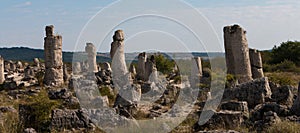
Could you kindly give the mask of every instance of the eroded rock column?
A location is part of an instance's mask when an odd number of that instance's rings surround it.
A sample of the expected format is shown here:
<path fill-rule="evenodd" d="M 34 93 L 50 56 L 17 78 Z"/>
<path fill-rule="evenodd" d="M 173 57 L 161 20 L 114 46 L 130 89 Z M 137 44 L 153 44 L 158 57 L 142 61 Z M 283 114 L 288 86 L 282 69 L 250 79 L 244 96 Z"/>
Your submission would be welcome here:
<path fill-rule="evenodd" d="M 191 70 L 190 83 L 192 88 L 194 88 L 198 87 L 199 83 L 200 85 L 200 80 L 203 74 L 202 71 L 202 65 L 201 58 L 199 57 L 195 57 L 191 59 L 193 60 L 192 61 L 191 64 L 192 62 Z"/>
<path fill-rule="evenodd" d="M 255 79 L 264 77 L 262 62 L 261 53 L 255 49 L 249 49 L 249 53 L 251 65 L 252 78 Z"/>
<path fill-rule="evenodd" d="M 87 43 L 85 49 L 85 50 L 88 55 L 87 54 L 88 58 L 88 65 L 89 63 L 88 68 L 88 72 L 94 72 L 94 73 L 98 72 L 98 70 L 96 60 L 96 55 L 97 55 L 95 46 L 91 43 Z"/>
<path fill-rule="evenodd" d="M 227 72 L 228 74 L 232 74 L 236 76 L 239 82 L 240 83 L 244 83 L 252 80 L 251 66 L 250 64 L 249 51 L 248 44 L 246 36 L 246 31 L 242 29 L 243 28 L 238 25 L 234 25 L 232 26 L 228 26 L 224 27 L 224 36 L 225 52 L 226 56 Z"/>
<path fill-rule="evenodd" d="M 296 100 L 295 100 L 293 105 L 291 109 L 291 110 L 295 115 L 300 116 L 300 83 L 299 81 L 298 87 L 298 91 Z"/>
<path fill-rule="evenodd" d="M 4 69 L 4 60 L 0 55 L 0 84 L 3 84 L 4 80 L 5 82 Z"/>
<path fill-rule="evenodd" d="M 145 65 L 147 58 L 147 56 L 145 52 L 141 53 L 138 55 L 137 73 L 137 79 L 139 80 L 143 80 L 144 82 L 145 72 Z"/>
<path fill-rule="evenodd" d="M 111 63 L 112 71 L 112 76 L 115 81 L 117 81 L 116 85 L 117 85 L 120 87 L 124 86 L 129 83 L 130 75 L 129 77 L 128 72 L 125 60 L 124 45 L 124 34 L 122 30 L 117 30 L 114 35 L 113 37 L 113 41 L 111 44 L 110 57 L 111 55 L 112 61 L 112 65 Z"/>
<path fill-rule="evenodd" d="M 150 59 L 148 57 L 146 62 L 145 65 L 145 69 L 144 80 L 147 81 L 150 79 L 150 75 L 153 81 L 154 80 L 156 80 L 152 78 L 156 78 L 151 76 L 153 73 L 154 75 L 156 71 L 157 71 L 155 63 L 154 56 L 152 55 Z"/>
<path fill-rule="evenodd" d="M 45 72 L 44 81 L 45 85 L 51 85 L 58 86 L 63 84 L 63 70 L 62 51 L 62 36 L 58 35 L 54 35 L 54 26 L 50 25 L 51 26 L 46 26 L 46 37 L 44 38 L 44 42 L 45 62 Z"/>

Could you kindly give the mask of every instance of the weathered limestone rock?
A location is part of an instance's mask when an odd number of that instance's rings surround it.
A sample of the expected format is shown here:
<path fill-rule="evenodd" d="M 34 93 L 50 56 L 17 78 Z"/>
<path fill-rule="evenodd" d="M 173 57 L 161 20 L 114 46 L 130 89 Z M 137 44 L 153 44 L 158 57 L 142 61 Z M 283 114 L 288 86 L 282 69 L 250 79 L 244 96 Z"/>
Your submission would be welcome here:
<path fill-rule="evenodd" d="M 228 74 L 232 74 L 236 76 L 239 82 L 240 83 L 244 83 L 252 80 L 252 76 L 251 69 L 249 54 L 248 43 L 246 37 L 246 31 L 245 31 L 238 25 L 234 25 L 232 26 L 228 26 L 224 27 L 224 40 L 226 57 L 227 71 Z"/>
<path fill-rule="evenodd" d="M 68 82 L 70 78 L 70 74 L 68 73 L 68 69 L 66 64 L 64 64 L 63 70 L 64 82 Z"/>
<path fill-rule="evenodd" d="M 103 69 L 107 71 L 112 71 L 110 64 L 107 62 L 106 61 L 103 65 Z"/>
<path fill-rule="evenodd" d="M 33 60 L 35 68 L 36 67 L 40 67 L 40 62 L 38 58 L 34 58 Z"/>
<path fill-rule="evenodd" d="M 31 128 L 26 128 L 24 131 L 24 133 L 37 133 L 35 129 Z"/>
<path fill-rule="evenodd" d="M 145 69 L 144 80 L 147 81 L 149 80 L 151 75 L 155 75 L 156 69 L 157 71 L 156 67 L 155 62 L 153 54 L 150 59 L 148 57 L 146 62 L 145 65 Z M 152 80 L 155 80 L 156 78 L 157 77 L 152 77 Z"/>
<path fill-rule="evenodd" d="M 141 53 L 138 55 L 137 73 L 137 79 L 140 80 L 144 80 L 145 74 L 145 65 L 147 58 L 147 56 L 145 52 Z"/>
<path fill-rule="evenodd" d="M 139 87 L 132 85 L 131 76 L 127 69 L 126 62 L 125 63 L 124 44 L 124 34 L 122 30 L 117 30 L 119 31 L 116 31 L 113 37 L 113 41 L 111 45 L 110 56 L 111 54 L 112 62 L 112 75 L 113 83 L 117 91 L 119 92 L 116 100 L 114 106 L 121 110 L 120 113 L 123 116 L 122 112 L 128 112 L 132 115 L 133 110 L 136 109 L 136 104 L 138 100 L 139 102 L 141 95 L 141 91 L 140 87 Z M 132 116 L 130 115 L 123 115 L 125 116 Z"/>
<path fill-rule="evenodd" d="M 225 89 L 223 97 L 224 102 L 225 101 L 230 100 L 247 101 L 248 105 L 249 108 L 252 109 L 257 105 L 265 102 L 267 98 L 268 99 L 271 99 L 272 92 L 269 86 L 268 80 L 265 76 L 264 78 L 256 79 L 251 82 L 249 82 L 238 85 L 234 88 L 230 88 Z"/>
<path fill-rule="evenodd" d="M 293 100 L 294 94 L 292 92 L 293 88 L 290 86 L 279 86 L 281 87 L 271 88 L 272 94 L 272 101 L 282 105 L 287 105 L 285 106 L 291 107 L 293 104 Z"/>
<path fill-rule="evenodd" d="M 0 55 L 0 84 L 3 84 L 4 80 L 5 82 L 4 69 L 4 60 Z"/>
<path fill-rule="evenodd" d="M 249 49 L 249 54 L 250 58 L 251 66 L 252 77 L 253 79 L 265 77 L 264 76 L 262 62 L 261 53 L 255 49 Z"/>
<path fill-rule="evenodd" d="M 98 69 L 96 60 L 96 56 L 97 54 L 95 46 L 91 43 L 87 43 L 85 49 L 85 51 L 88 55 L 88 63 L 89 65 L 88 72 L 94 72 L 94 73 L 98 72 Z"/>
<path fill-rule="evenodd" d="M 202 120 L 202 119 L 197 122 L 200 123 L 205 123 L 201 121 L 206 121 L 207 121 L 205 124 L 203 125 L 197 125 L 199 129 L 196 130 L 213 129 L 221 129 L 219 128 L 233 129 L 237 128 L 241 126 L 244 120 L 244 116 L 242 112 L 238 111 L 226 111 L 228 110 L 217 112 L 210 110 L 205 110 L 209 113 L 213 113 L 213 116 L 208 120 Z"/>
<path fill-rule="evenodd" d="M 18 69 L 24 69 L 23 65 L 21 61 L 17 61 L 16 66 Z"/>
<path fill-rule="evenodd" d="M 45 85 L 53 85 L 58 86 L 63 84 L 63 71 L 62 52 L 62 36 L 58 35 L 54 35 L 53 31 L 54 27 L 52 25 L 50 26 L 46 26 L 45 31 L 46 29 L 46 38 L 45 36 L 44 41 L 45 61 L 45 65 L 46 69 L 45 72 L 44 81 Z"/>
<path fill-rule="evenodd" d="M 221 110 L 237 111 L 239 111 L 243 112 L 244 116 L 249 117 L 249 113 L 248 106 L 247 102 L 243 101 L 229 101 L 227 102 L 223 102 L 220 107 Z"/>
<path fill-rule="evenodd" d="M 133 76 L 134 75 L 136 74 L 136 70 L 134 65 L 132 64 L 131 63 L 129 70 L 130 74 L 131 72 Z"/>
<path fill-rule="evenodd" d="M 89 118 L 87 114 L 87 113 L 82 110 L 72 110 L 64 109 L 66 110 L 57 109 L 52 111 L 51 120 L 51 125 L 52 129 L 55 129 L 61 131 L 65 129 L 69 129 L 76 128 L 76 129 L 81 128 L 85 128 L 87 129 L 91 127 L 91 123 L 89 122 Z"/>
<path fill-rule="evenodd" d="M 27 66 L 24 70 L 24 80 L 28 81 L 29 80 L 33 79 L 35 76 L 35 74 L 34 70 L 31 66 Z"/>
<path fill-rule="evenodd" d="M 195 57 L 192 59 L 191 74 L 189 78 L 191 87 L 194 88 L 195 88 L 200 84 L 200 80 L 203 74 L 202 73 L 202 67 L 201 58 L 199 57 Z"/>
<path fill-rule="evenodd" d="M 79 62 L 74 62 L 72 66 L 72 73 L 75 75 L 79 74 L 80 72 L 81 74 L 81 63 Z"/>
<path fill-rule="evenodd" d="M 124 45 L 124 34 L 122 30 L 117 30 L 114 35 L 113 37 L 113 41 L 111 44 L 110 57 L 111 55 L 112 61 L 112 77 L 114 81 L 115 85 L 119 86 L 117 87 L 122 87 L 130 83 L 130 76 L 128 73 L 128 71 L 125 60 Z"/>
<path fill-rule="evenodd" d="M 298 92 L 296 100 L 295 100 L 293 105 L 291 109 L 292 113 L 298 116 L 300 116 L 300 81 L 298 87 Z"/>

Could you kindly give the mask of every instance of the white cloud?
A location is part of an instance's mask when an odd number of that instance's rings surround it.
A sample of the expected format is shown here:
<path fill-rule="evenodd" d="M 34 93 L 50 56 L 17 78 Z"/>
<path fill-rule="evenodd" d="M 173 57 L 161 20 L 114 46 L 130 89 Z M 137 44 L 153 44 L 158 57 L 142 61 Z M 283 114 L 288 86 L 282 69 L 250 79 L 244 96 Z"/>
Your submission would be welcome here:
<path fill-rule="evenodd" d="M 27 7 L 32 5 L 33 4 L 29 1 L 26 1 L 26 2 L 15 5 L 14 6 L 14 7 L 19 8 Z"/>

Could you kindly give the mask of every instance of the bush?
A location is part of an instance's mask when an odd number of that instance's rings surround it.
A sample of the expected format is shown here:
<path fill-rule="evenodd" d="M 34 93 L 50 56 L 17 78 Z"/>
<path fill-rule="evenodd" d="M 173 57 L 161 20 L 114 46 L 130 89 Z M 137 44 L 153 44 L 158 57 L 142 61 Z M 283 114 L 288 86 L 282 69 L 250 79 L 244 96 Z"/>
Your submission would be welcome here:
<path fill-rule="evenodd" d="M 288 60 L 293 62 L 297 65 L 300 66 L 300 42 L 296 41 L 288 41 L 280 44 L 280 46 L 274 46 L 273 50 L 272 48 L 271 56 L 272 58 L 270 63 L 275 64 L 277 64 L 283 62 L 284 60 Z"/>
<path fill-rule="evenodd" d="M 38 131 L 47 131 L 49 128 L 51 121 L 51 112 L 52 110 L 60 105 L 61 105 L 58 101 L 50 100 L 46 91 L 47 90 L 43 90 L 36 96 L 32 96 L 27 99 L 27 103 L 24 105 L 29 106 L 30 106 L 32 112 L 30 112 L 30 115 L 35 118 L 33 119 L 36 121 L 32 122 L 32 127 L 34 128 Z"/>
<path fill-rule="evenodd" d="M 278 64 L 263 64 L 264 71 L 267 72 L 295 72 L 299 73 L 300 72 L 300 68 L 298 68 L 294 62 L 288 60 L 284 60 L 284 61 Z"/>
<path fill-rule="evenodd" d="M 157 70 L 163 73 L 163 74 L 167 74 L 171 73 L 175 65 L 175 62 L 174 61 L 167 58 L 163 55 L 162 54 L 158 54 L 154 56 L 156 64 Z"/>

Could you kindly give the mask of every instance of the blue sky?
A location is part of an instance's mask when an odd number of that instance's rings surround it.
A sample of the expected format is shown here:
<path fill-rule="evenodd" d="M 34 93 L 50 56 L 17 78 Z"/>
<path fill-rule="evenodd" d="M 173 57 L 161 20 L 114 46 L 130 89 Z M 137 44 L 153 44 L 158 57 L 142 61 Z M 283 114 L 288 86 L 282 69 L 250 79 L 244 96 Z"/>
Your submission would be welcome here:
<path fill-rule="evenodd" d="M 0 47 L 4 47 L 25 46 L 35 48 L 43 48 L 44 27 L 52 23 L 55 27 L 55 32 L 63 36 L 63 49 L 66 51 L 73 51 L 79 36 L 84 27 L 93 16 L 100 10 L 116 1 L 114 0 L 91 0 L 87 1 L 61 0 L 1 0 L 0 9 L 0 22 L 1 26 L 0 39 Z M 279 45 L 281 42 L 289 40 L 300 40 L 300 28 L 299 24 L 300 20 L 300 3 L 296 0 L 183 0 L 192 6 L 207 18 L 212 27 L 214 28 L 222 46 L 223 39 L 222 28 L 227 25 L 238 23 L 247 30 L 247 34 L 249 47 L 260 49 L 270 49 L 275 45 Z M 156 30 L 151 36 L 148 32 L 142 35 L 138 35 L 128 41 L 128 47 L 126 47 L 127 52 L 136 52 L 147 49 L 152 49 L 145 46 L 153 45 L 154 48 L 160 47 L 163 51 L 181 51 L 180 42 L 175 38 L 166 34 L 158 33 Z M 145 8 L 153 6 L 167 7 L 165 11 L 184 16 L 186 15 L 185 10 L 179 10 L 169 9 L 167 4 L 157 2 L 152 5 L 149 4 L 139 8 Z M 128 7 L 123 7 L 122 12 L 118 13 L 118 10 L 112 11 L 112 16 L 117 18 L 121 15 L 126 14 L 126 11 L 130 12 L 132 8 Z M 106 44 L 98 47 L 98 51 L 105 52 L 109 51 L 110 43 L 110 38 L 103 42 Z M 206 45 L 208 51 L 224 51 L 209 45 Z M 206 51 L 202 46 L 191 51 Z M 180 46 L 178 48 L 172 47 L 172 44 Z M 150 36 L 153 37 L 146 41 L 145 39 Z M 157 41 L 151 42 L 152 38 Z M 128 28 L 135 28 L 133 25 Z M 159 40 L 163 42 L 161 46 Z M 136 48 L 138 44 L 140 48 Z M 102 24 L 100 20 L 98 23 Z M 187 21 L 193 21 L 192 19 Z"/>

